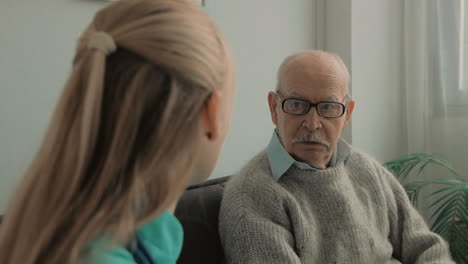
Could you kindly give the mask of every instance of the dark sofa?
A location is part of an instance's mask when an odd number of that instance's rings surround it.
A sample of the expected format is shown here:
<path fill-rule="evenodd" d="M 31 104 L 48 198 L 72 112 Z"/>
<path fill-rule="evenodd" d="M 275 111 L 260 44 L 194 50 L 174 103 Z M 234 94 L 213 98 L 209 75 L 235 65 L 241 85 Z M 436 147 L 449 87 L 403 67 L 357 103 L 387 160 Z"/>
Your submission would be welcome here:
<path fill-rule="evenodd" d="M 210 180 L 198 185 L 190 186 L 185 192 L 179 201 L 174 215 L 179 219 L 184 229 L 184 242 L 182 251 L 177 264 L 199 264 L 224 263 L 224 256 L 219 237 L 218 230 L 218 217 L 224 186 L 229 177 L 225 177 Z M 2 217 L 0 214 L 0 225 L 2 221 Z"/>
<path fill-rule="evenodd" d="M 181 264 L 199 264 L 224 263 L 224 256 L 218 232 L 218 217 L 224 186 L 229 177 L 213 179 L 200 184 L 189 187 L 179 201 L 174 215 L 179 219 L 184 229 L 184 245 L 178 263 Z"/>

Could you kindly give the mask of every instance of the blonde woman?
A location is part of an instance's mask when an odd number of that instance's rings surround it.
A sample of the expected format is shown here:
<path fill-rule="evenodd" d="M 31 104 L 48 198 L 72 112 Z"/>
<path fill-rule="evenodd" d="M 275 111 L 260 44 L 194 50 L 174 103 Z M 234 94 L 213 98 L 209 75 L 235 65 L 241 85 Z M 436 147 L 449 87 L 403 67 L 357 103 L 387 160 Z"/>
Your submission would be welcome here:
<path fill-rule="evenodd" d="M 1 264 L 136 263 L 175 263 L 182 245 L 182 227 L 171 212 L 187 184 L 206 179 L 213 169 L 229 125 L 234 87 L 233 67 L 228 50 L 220 34 L 210 19 L 196 7 L 185 0 L 124 0 L 110 5 L 97 13 L 94 19 L 80 39 L 71 74 L 61 97 L 42 145 L 10 206 L 0 232 L 0 260 Z"/>

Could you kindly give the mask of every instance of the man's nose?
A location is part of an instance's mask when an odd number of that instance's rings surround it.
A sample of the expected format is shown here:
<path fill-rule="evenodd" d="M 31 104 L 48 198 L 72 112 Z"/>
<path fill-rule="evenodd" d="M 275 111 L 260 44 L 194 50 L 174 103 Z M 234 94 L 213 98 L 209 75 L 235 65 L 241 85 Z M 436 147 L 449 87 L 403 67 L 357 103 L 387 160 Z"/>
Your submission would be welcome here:
<path fill-rule="evenodd" d="M 318 115 L 318 113 L 316 107 L 312 107 L 308 113 L 304 115 L 304 119 L 303 124 L 308 130 L 312 131 L 318 129 L 322 127 L 322 117 Z"/>

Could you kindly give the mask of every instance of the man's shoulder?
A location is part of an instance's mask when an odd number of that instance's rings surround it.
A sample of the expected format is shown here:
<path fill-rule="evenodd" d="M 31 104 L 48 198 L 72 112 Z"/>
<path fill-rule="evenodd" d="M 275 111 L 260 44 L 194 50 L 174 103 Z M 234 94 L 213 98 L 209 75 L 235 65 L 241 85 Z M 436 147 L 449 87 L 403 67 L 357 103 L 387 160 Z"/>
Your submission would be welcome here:
<path fill-rule="evenodd" d="M 383 164 L 383 163 L 364 151 L 357 149 L 353 147 L 352 153 L 349 158 L 349 161 L 347 166 L 350 170 L 355 172 L 358 171 L 360 176 L 367 175 L 371 177 L 375 177 L 379 179 L 386 181 L 390 179 L 393 180 L 394 176 Z"/>
<path fill-rule="evenodd" d="M 270 165 L 268 160 L 267 155 L 265 150 L 263 150 L 250 159 L 239 171 L 232 176 L 227 185 L 241 185 L 258 182 L 265 181 L 274 181 L 272 174 Z"/>
<path fill-rule="evenodd" d="M 268 192 L 275 188 L 280 187 L 273 177 L 270 165 L 265 151 L 261 151 L 247 162 L 247 164 L 239 171 L 233 175 L 227 183 L 225 188 L 224 195 L 227 196 L 233 195 L 238 196 L 246 196 L 257 195 L 263 192 Z"/>
<path fill-rule="evenodd" d="M 350 166 L 355 166 L 362 167 L 362 169 L 368 168 L 373 169 L 383 169 L 384 167 L 380 161 L 379 161 L 368 153 L 357 148 L 353 147 L 349 159 L 348 164 L 352 165 Z"/>
<path fill-rule="evenodd" d="M 259 214 L 270 215 L 274 213 L 275 217 L 280 217 L 282 210 L 279 209 L 287 195 L 285 191 L 277 181 L 273 178 L 269 162 L 265 150 L 256 155 L 237 173 L 231 176 L 224 189 L 220 210 L 220 229 L 226 228 L 230 229 L 237 225 L 240 221 L 245 220 L 247 216 L 252 217 Z"/>

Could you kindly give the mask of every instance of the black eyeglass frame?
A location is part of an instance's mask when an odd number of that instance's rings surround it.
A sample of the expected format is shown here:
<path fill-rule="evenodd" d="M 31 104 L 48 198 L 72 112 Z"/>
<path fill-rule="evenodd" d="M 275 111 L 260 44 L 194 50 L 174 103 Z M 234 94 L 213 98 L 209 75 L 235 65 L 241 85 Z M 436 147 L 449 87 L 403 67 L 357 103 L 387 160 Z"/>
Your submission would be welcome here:
<path fill-rule="evenodd" d="M 299 98 L 291 97 L 286 98 L 282 98 L 281 94 L 277 90 L 275 93 L 278 97 L 280 99 L 281 107 L 283 112 L 291 115 L 300 116 L 305 115 L 309 113 L 311 108 L 315 108 L 316 111 L 319 116 L 329 119 L 333 119 L 342 117 L 346 111 L 346 105 L 340 102 L 330 101 L 322 101 L 315 103 L 313 103 L 307 100 Z M 317 107 L 317 106 L 321 104 L 325 104 L 328 103 L 338 104 L 342 106 L 342 111 L 341 115 L 334 117 L 329 117 L 321 115 Z M 288 100 L 295 100 L 304 102 L 308 104 L 308 106 L 307 111 L 301 114 L 296 114 L 290 113 L 285 111 L 284 108 L 285 102 Z M 350 98 L 348 94 L 344 100 L 346 100 Z"/>

